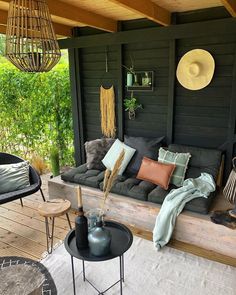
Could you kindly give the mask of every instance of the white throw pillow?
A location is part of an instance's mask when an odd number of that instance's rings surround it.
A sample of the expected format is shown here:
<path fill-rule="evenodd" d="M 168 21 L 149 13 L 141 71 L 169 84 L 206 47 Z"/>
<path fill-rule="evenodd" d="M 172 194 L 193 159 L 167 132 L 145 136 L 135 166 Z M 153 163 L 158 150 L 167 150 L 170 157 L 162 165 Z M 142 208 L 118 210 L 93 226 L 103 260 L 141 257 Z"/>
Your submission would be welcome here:
<path fill-rule="evenodd" d="M 120 171 L 119 171 L 118 175 L 122 175 L 130 161 L 134 154 L 136 150 L 126 145 L 118 139 L 116 139 L 116 140 L 108 151 L 104 158 L 103 158 L 102 162 L 108 170 L 113 170 L 115 164 L 123 149 L 124 149 L 125 153 L 124 159 L 121 165 Z"/>

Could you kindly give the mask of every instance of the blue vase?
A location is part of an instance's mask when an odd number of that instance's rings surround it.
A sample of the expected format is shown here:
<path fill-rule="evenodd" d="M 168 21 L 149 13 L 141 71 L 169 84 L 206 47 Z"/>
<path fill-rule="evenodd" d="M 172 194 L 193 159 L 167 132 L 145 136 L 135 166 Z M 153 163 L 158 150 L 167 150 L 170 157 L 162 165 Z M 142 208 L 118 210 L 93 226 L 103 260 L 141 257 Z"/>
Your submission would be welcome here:
<path fill-rule="evenodd" d="M 108 254 L 110 250 L 111 238 L 111 234 L 109 230 L 104 227 L 103 228 L 103 223 L 100 221 L 99 221 L 94 229 L 90 231 L 89 236 L 88 234 L 89 247 L 92 255 L 100 257 Z"/>

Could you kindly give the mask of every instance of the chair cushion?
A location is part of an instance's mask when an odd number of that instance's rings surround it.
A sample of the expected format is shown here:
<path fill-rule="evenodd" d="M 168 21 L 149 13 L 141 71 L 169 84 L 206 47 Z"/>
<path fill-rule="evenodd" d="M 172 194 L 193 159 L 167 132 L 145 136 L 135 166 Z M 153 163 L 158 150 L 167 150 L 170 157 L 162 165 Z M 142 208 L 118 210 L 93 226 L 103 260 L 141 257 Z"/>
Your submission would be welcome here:
<path fill-rule="evenodd" d="M 176 167 L 175 165 L 171 164 L 160 163 L 160 162 L 152 160 L 148 158 L 144 157 L 142 161 L 142 163 L 138 173 L 137 178 L 143 180 L 148 181 L 154 184 L 159 185 L 163 188 L 167 190 L 170 182 L 171 177 Z"/>
<path fill-rule="evenodd" d="M 124 139 L 124 143 L 131 147 L 136 149 L 136 151 L 128 166 L 127 167 L 126 172 L 130 175 L 136 175 L 138 172 L 141 165 L 142 160 L 144 156 L 154 160 L 158 160 L 158 150 L 161 146 L 164 136 L 162 137 L 156 138 L 136 137 L 129 136 L 125 135 Z"/>
<path fill-rule="evenodd" d="M 84 164 L 80 166 L 72 169 L 67 172 L 66 172 L 61 175 L 61 179 L 65 181 L 76 183 L 83 185 L 85 185 L 96 188 L 99 188 L 99 184 L 103 181 L 104 175 L 104 171 L 91 169 L 90 170 L 88 169 L 86 164 Z"/>
<path fill-rule="evenodd" d="M 170 164 L 174 164 L 176 167 L 174 171 L 170 180 L 170 184 L 171 183 L 179 187 L 182 186 L 184 181 L 186 172 L 188 165 L 189 160 L 192 154 L 188 153 L 181 153 L 173 152 L 160 148 L 159 150 L 159 154 L 158 161 L 163 163 Z"/>
<path fill-rule="evenodd" d="M 114 183 L 113 188 L 112 186 L 111 192 L 117 194 L 126 196 L 131 197 L 135 199 L 142 200 L 146 201 L 147 199 L 148 193 L 152 191 L 156 186 L 156 185 L 146 181 L 142 181 L 135 178 L 128 178 L 124 176 L 120 177 L 118 177 L 118 178 Z M 102 189 L 102 183 L 99 188 Z"/>
<path fill-rule="evenodd" d="M 212 192 L 208 197 L 209 198 L 197 198 L 192 200 L 185 205 L 184 209 L 194 212 L 204 214 L 208 214 L 211 205 L 214 198 L 216 194 L 216 192 Z M 164 200 L 167 195 L 172 189 L 177 188 L 175 185 L 170 185 L 168 190 L 165 190 L 158 186 L 148 194 L 148 201 L 155 203 L 162 204 Z"/>
<path fill-rule="evenodd" d="M 7 164 L 0 165 L 0 194 L 2 194 L 19 190 L 23 189 L 29 186 L 30 186 L 29 173 L 29 163 L 26 161 L 25 161 L 17 163 Z"/>
<path fill-rule="evenodd" d="M 186 178 L 195 177 L 199 177 L 202 171 L 211 174 L 216 181 L 218 174 L 221 162 L 221 159 L 222 153 L 220 150 L 203 148 L 188 146 L 182 145 L 172 144 L 168 146 L 168 150 L 174 152 L 183 153 L 187 153 L 187 152 L 191 154 L 191 157 L 189 163 L 189 167 L 187 170 L 185 179 Z"/>
<path fill-rule="evenodd" d="M 110 138 L 103 138 L 94 140 L 85 143 L 86 158 L 87 168 L 89 169 L 102 170 L 106 169 L 102 162 L 102 160 L 108 151 L 115 140 Z"/>
<path fill-rule="evenodd" d="M 122 151 L 124 150 L 125 154 L 118 174 L 121 175 L 122 175 L 130 161 L 134 154 L 136 150 L 126 145 L 118 139 L 116 139 L 116 140 L 111 147 L 102 161 L 102 162 L 106 167 L 107 169 L 112 170 L 113 170 L 115 164 Z"/>

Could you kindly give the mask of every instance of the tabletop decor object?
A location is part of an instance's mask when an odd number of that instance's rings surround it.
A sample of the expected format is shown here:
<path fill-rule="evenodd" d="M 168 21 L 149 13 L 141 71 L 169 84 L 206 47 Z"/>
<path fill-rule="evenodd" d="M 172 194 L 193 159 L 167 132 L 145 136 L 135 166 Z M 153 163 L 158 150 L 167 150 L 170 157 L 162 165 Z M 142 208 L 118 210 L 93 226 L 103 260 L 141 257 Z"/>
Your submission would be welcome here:
<path fill-rule="evenodd" d="M 215 67 L 215 63 L 214 59 L 211 54 L 207 51 L 202 49 L 195 49 L 188 52 L 182 56 L 177 67 L 176 75 L 178 80 L 181 85 L 187 89 L 192 90 L 198 90 L 203 88 L 207 86 L 211 81 L 213 77 Z"/>
<path fill-rule="evenodd" d="M 19 69 L 26 72 L 47 72 L 53 68 L 58 62 L 61 56 L 60 50 L 53 27 L 50 12 L 46 0 L 29 0 L 25 1 L 19 0 L 10 0 L 9 7 L 6 34 L 6 58 Z"/>
<path fill-rule="evenodd" d="M 111 241 L 110 250 L 108 253 L 101 256 L 94 256 L 91 250 L 91 246 L 85 249 L 78 249 L 76 245 L 75 230 L 72 230 L 68 233 L 64 243 L 65 248 L 71 257 L 72 276 L 73 282 L 73 294 L 76 295 L 75 276 L 74 258 L 82 260 L 83 277 L 83 281 L 89 283 L 97 292 L 97 294 L 104 294 L 113 287 L 118 284 L 120 285 L 120 294 L 123 295 L 124 270 L 124 253 L 131 247 L 133 240 L 133 236 L 130 230 L 125 226 L 117 222 L 109 221 L 105 221 L 105 229 L 109 231 L 111 235 Z M 99 291 L 95 284 L 90 281 L 86 276 L 85 265 L 85 261 L 92 262 L 100 262 L 110 260 L 119 257 L 119 268 L 120 278 L 113 284 L 105 290 Z M 107 274 L 109 277 L 109 272 Z"/>
<path fill-rule="evenodd" d="M 78 211 L 77 216 L 75 219 L 75 228 L 76 244 L 78 248 L 79 249 L 83 249 L 88 247 L 88 225 L 87 218 L 84 214 L 82 200 L 81 188 L 79 187 L 77 188 L 78 206 Z"/>

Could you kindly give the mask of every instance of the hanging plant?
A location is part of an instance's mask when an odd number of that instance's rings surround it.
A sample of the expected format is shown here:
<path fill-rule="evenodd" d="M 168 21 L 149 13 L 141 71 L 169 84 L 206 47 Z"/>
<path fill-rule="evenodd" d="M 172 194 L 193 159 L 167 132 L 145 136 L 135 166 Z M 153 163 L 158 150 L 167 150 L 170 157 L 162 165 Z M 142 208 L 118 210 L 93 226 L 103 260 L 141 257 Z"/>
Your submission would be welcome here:
<path fill-rule="evenodd" d="M 124 99 L 124 100 L 125 111 L 128 111 L 129 115 L 129 119 L 132 120 L 134 120 L 136 116 L 136 111 L 137 109 L 141 109 L 143 108 L 141 104 L 140 105 L 135 97 L 133 97 L 133 93 L 132 91 L 131 96 L 132 97 Z"/>

